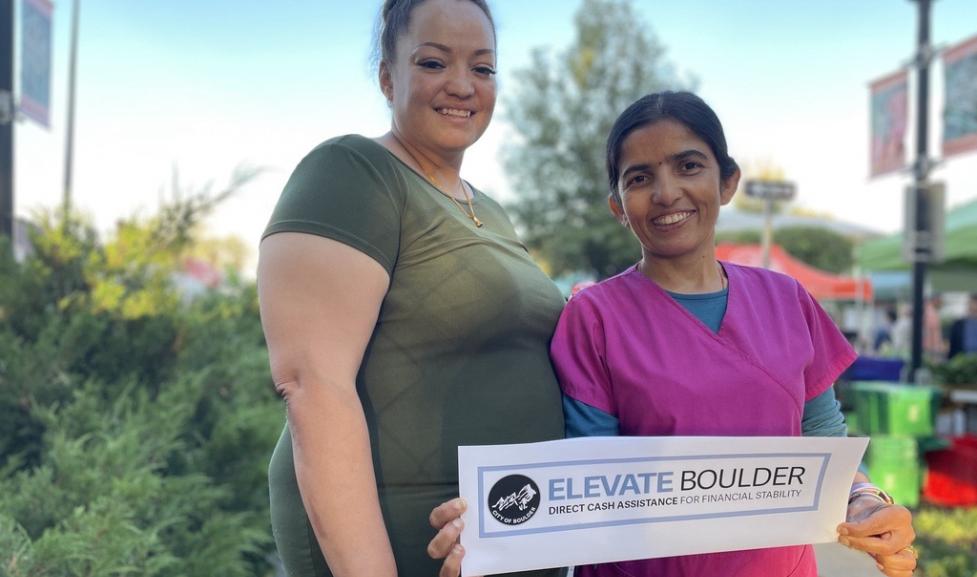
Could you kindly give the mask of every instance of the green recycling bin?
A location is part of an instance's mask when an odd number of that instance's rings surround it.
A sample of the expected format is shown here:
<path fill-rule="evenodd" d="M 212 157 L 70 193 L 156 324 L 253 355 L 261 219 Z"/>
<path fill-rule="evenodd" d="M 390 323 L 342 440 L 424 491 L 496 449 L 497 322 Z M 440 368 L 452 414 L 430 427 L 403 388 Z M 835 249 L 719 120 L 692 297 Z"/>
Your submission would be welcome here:
<path fill-rule="evenodd" d="M 872 482 L 890 494 L 896 503 L 909 507 L 918 507 L 920 492 L 920 467 L 917 440 L 910 436 L 888 436 L 880 435 L 871 437 L 868 452 L 867 464 Z"/>
<path fill-rule="evenodd" d="M 933 436 L 935 414 L 939 399 L 939 390 L 933 387 L 869 381 L 853 383 L 854 403 L 858 426 L 861 432 L 871 435 L 893 435 L 919 437 Z"/>

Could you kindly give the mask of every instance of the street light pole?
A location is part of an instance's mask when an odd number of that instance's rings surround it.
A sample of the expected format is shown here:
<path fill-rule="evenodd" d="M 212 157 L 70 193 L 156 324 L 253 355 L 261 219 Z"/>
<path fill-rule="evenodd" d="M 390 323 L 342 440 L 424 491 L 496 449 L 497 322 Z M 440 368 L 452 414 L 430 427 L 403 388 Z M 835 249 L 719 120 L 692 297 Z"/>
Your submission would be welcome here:
<path fill-rule="evenodd" d="M 774 200 L 784 201 L 793 199 L 796 194 L 796 187 L 793 182 L 783 181 L 771 181 L 750 179 L 745 182 L 745 192 L 747 196 L 761 200 L 764 207 L 764 223 L 762 239 L 762 263 L 764 268 L 771 268 L 771 249 L 773 242 L 773 218 Z"/>
<path fill-rule="evenodd" d="M 908 378 L 909 382 L 915 382 L 917 373 L 922 365 L 923 353 L 924 293 L 927 264 L 932 251 L 929 227 L 930 217 L 928 213 L 931 204 L 928 200 L 929 191 L 927 186 L 930 166 L 928 154 L 929 66 L 932 55 L 932 49 L 930 43 L 930 22 L 931 0 L 914 0 L 918 6 L 918 21 L 916 63 L 917 68 L 916 129 L 916 160 L 914 166 L 913 200 L 915 207 L 914 229 L 911 234 L 913 239 L 913 266 L 912 270 L 913 306 L 911 363 Z"/>
<path fill-rule="evenodd" d="M 16 116 L 13 96 L 14 80 L 13 76 L 14 62 L 14 0 L 0 0 L 0 236 L 5 236 L 13 243 L 14 209 L 14 125 Z"/>
<path fill-rule="evenodd" d="M 68 96 L 67 127 L 65 146 L 65 156 L 63 202 L 63 209 L 66 222 L 70 213 L 72 198 L 73 158 L 75 111 L 76 79 L 80 0 L 74 0 L 73 7 L 71 39 Z"/>
<path fill-rule="evenodd" d="M 763 199 L 764 207 L 764 224 L 762 236 L 762 264 L 763 268 L 769 269 L 771 264 L 771 248 L 773 241 L 773 198 L 768 196 Z"/>

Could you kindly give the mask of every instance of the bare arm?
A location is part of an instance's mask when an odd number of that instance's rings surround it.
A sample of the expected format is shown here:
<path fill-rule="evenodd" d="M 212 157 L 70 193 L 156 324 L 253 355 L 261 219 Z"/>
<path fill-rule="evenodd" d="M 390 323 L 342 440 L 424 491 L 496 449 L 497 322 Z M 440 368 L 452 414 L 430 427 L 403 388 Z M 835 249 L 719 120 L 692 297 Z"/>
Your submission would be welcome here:
<path fill-rule="evenodd" d="M 300 233 L 280 233 L 268 237 L 261 243 L 258 282 L 262 322 L 269 350 L 271 370 L 275 386 L 286 402 L 298 485 L 313 528 L 331 571 L 338 577 L 361 576 L 396 576 L 396 567 L 380 509 L 366 423 L 355 385 L 356 376 L 379 313 L 380 306 L 389 284 L 389 274 L 372 258 L 338 241 Z"/>

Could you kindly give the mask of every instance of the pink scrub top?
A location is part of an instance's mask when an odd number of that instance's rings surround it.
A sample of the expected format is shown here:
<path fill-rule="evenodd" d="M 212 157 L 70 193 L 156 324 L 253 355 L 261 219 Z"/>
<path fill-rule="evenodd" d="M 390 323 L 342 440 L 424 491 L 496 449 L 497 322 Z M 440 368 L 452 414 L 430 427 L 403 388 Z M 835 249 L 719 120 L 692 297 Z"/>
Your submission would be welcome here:
<path fill-rule="evenodd" d="M 563 311 L 551 344 L 551 355 L 564 394 L 618 418 L 621 435 L 656 436 L 800 436 L 804 403 L 827 390 L 857 355 L 820 305 L 792 278 L 766 270 L 723 263 L 729 280 L 727 309 L 718 332 L 714 332 L 634 267 L 574 296 Z M 576 567 L 576 577 L 630 576 L 635 577 L 817 577 L 813 548 L 808 545 L 632 561 Z"/>

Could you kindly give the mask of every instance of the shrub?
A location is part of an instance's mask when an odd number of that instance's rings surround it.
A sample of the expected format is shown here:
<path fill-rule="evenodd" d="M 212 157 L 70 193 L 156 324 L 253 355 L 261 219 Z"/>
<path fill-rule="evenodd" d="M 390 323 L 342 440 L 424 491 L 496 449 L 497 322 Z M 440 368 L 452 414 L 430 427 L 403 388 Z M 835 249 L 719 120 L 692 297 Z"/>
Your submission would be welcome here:
<path fill-rule="evenodd" d="M 944 363 L 938 364 L 933 367 L 934 377 L 940 382 L 946 385 L 961 386 L 977 386 L 977 353 L 965 353 L 956 355 L 951 359 Z"/>
<path fill-rule="evenodd" d="M 0 249 L 0 576 L 236 576 L 268 574 L 266 557 L 272 548 L 267 509 L 266 462 L 279 433 L 284 412 L 271 386 L 254 285 L 238 281 L 186 304 L 170 282 L 184 252 L 192 243 L 199 216 L 178 207 L 162 210 L 159 217 L 123 222 L 108 242 L 101 241 L 90 225 L 80 218 L 41 217 L 33 254 L 20 264 Z"/>
<path fill-rule="evenodd" d="M 916 547 L 919 553 L 919 561 L 922 577 L 977 577 L 977 508 L 940 509 L 935 507 L 922 509 L 914 516 L 914 526 L 917 532 Z"/>

